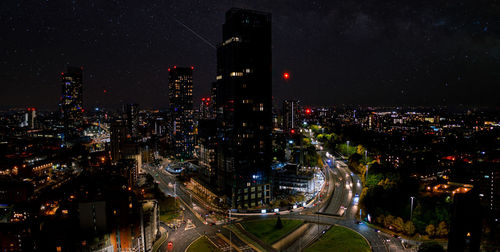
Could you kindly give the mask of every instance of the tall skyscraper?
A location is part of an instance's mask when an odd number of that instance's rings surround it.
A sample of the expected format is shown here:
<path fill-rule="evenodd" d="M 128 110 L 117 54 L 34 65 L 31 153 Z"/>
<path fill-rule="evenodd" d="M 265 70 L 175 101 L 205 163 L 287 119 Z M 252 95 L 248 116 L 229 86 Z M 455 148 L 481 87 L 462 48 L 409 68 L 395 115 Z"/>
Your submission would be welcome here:
<path fill-rule="evenodd" d="M 283 103 L 283 112 L 282 110 L 283 118 L 283 130 L 286 132 L 299 127 L 300 120 L 299 119 L 300 112 L 299 105 L 299 101 L 295 100 L 284 100 Z"/>
<path fill-rule="evenodd" d="M 61 73 L 62 89 L 62 93 L 59 104 L 66 135 L 72 135 L 75 131 L 77 127 L 81 126 L 83 118 L 83 98 L 82 75 L 83 67 L 71 67 L 67 66 L 67 71 Z"/>
<path fill-rule="evenodd" d="M 192 81 L 193 67 L 175 67 L 169 68 L 169 93 L 170 131 L 174 149 L 175 157 L 181 159 L 191 158 L 194 150 L 194 122 L 193 99 L 193 83 Z"/>
<path fill-rule="evenodd" d="M 126 116 L 127 128 L 128 132 L 132 137 L 136 137 L 138 136 L 139 124 L 139 105 L 137 104 L 127 104 L 126 107 Z"/>
<path fill-rule="evenodd" d="M 224 193 L 233 208 L 249 208 L 268 203 L 271 198 L 270 173 L 271 169 L 272 123 L 271 37 L 271 14 L 257 11 L 238 9 L 232 8 L 226 14 L 226 21 L 223 27 L 223 43 L 217 48 L 217 75 L 216 94 L 218 153 L 217 162 L 218 184 L 219 190 Z"/>

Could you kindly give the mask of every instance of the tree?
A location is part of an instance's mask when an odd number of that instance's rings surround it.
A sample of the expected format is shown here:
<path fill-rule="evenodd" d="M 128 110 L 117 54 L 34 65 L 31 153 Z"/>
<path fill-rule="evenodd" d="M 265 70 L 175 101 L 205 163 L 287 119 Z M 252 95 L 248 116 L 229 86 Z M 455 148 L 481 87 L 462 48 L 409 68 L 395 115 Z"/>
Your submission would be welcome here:
<path fill-rule="evenodd" d="M 429 224 L 425 229 L 426 232 L 429 236 L 430 237 L 434 236 L 436 232 L 435 232 L 436 230 L 434 225 L 433 224 Z"/>
<path fill-rule="evenodd" d="M 404 222 L 402 218 L 401 217 L 397 217 L 394 221 L 393 226 L 396 231 L 400 232 L 404 230 Z"/>
<path fill-rule="evenodd" d="M 410 221 L 410 220 L 406 222 L 404 226 L 404 231 L 406 234 L 411 236 L 412 235 L 415 233 L 415 227 L 412 221 Z"/>
<path fill-rule="evenodd" d="M 377 218 L 376 216 L 376 223 L 380 224 L 384 224 L 384 222 L 385 216 L 381 214 L 381 216 L 380 214 Z"/>
<path fill-rule="evenodd" d="M 425 242 L 420 245 L 419 248 L 418 252 L 443 252 L 445 251 L 441 245 L 436 242 L 432 242 L 434 241 L 430 242 Z"/>
<path fill-rule="evenodd" d="M 280 217 L 279 215 L 276 223 L 276 229 L 282 229 L 283 227 L 283 225 Z"/>
<path fill-rule="evenodd" d="M 441 221 L 438 226 L 435 233 L 437 237 L 438 236 L 439 236 L 443 237 L 448 235 L 448 230 L 447 225 L 445 221 Z"/>
<path fill-rule="evenodd" d="M 384 226 L 388 228 L 390 228 L 392 225 L 394 221 L 394 216 L 390 215 L 389 215 L 385 217 L 384 222 Z"/>

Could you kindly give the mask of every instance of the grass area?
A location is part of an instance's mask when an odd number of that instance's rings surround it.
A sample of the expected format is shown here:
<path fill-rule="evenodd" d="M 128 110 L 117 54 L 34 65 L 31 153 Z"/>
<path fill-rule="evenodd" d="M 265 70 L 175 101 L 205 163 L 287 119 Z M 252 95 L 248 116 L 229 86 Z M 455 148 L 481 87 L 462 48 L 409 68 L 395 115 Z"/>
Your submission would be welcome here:
<path fill-rule="evenodd" d="M 208 240 L 209 239 L 205 236 L 202 236 L 189 246 L 187 249 L 188 252 L 219 252 L 220 250 L 212 244 L 212 242 Z"/>
<path fill-rule="evenodd" d="M 166 212 L 160 213 L 160 221 L 166 223 L 168 223 L 179 216 L 179 212 L 175 211 L 171 211 L 173 212 Z"/>
<path fill-rule="evenodd" d="M 174 199 L 176 198 L 170 197 L 166 197 L 159 200 L 160 220 L 161 221 L 165 223 L 168 223 L 179 216 L 179 202 Z"/>
<path fill-rule="evenodd" d="M 245 234 L 240 231 L 241 230 L 237 228 L 233 225 L 228 225 L 230 226 L 225 226 L 225 228 L 230 230 L 235 234 L 237 235 L 239 239 L 247 243 L 251 244 L 261 251 L 267 251 L 264 248 Z"/>
<path fill-rule="evenodd" d="M 320 239 L 304 250 L 306 252 L 321 251 L 355 252 L 353 251 L 367 252 L 371 251 L 369 245 L 363 237 L 359 234 L 347 228 L 342 227 L 338 226 L 334 226 L 323 235 Z"/>
<path fill-rule="evenodd" d="M 304 222 L 301 220 L 293 220 L 281 219 L 283 226 L 281 229 L 277 229 L 276 226 L 277 219 L 270 219 L 268 220 L 264 220 L 250 221 L 241 223 L 245 229 L 247 231 L 251 233 L 264 242 L 271 245 L 272 244 L 280 239 L 300 226 Z"/>

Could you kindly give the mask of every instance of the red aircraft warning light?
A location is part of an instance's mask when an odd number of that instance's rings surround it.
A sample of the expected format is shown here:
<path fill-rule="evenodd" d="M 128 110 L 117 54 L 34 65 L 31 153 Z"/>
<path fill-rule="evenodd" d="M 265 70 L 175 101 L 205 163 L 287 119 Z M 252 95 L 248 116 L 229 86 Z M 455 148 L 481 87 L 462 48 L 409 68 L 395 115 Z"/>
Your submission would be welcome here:
<path fill-rule="evenodd" d="M 311 114 L 312 110 L 311 112 L 311 109 L 307 108 L 306 110 L 305 108 L 305 112 L 307 115 Z"/>
<path fill-rule="evenodd" d="M 291 129 L 290 132 L 291 134 L 295 134 L 295 129 Z"/>
<path fill-rule="evenodd" d="M 290 78 L 290 74 L 288 72 L 284 72 L 286 73 L 283 73 L 283 77 L 286 81 L 287 80 Z"/>

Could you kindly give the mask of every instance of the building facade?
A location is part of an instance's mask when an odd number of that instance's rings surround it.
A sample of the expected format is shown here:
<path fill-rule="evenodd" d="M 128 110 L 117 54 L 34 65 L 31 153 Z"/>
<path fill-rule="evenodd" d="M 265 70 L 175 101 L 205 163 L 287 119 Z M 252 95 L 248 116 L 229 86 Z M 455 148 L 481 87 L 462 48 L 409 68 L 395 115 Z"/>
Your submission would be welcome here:
<path fill-rule="evenodd" d="M 194 127 L 193 94 L 193 80 L 192 82 L 193 67 L 179 67 L 175 66 L 169 69 L 169 96 L 170 128 L 170 138 L 173 144 L 174 156 L 179 159 L 188 159 L 193 156 L 194 146 Z"/>
<path fill-rule="evenodd" d="M 270 180 L 272 144 L 272 89 L 271 70 L 272 66 L 271 43 L 271 15 L 267 13 L 233 8 L 226 13 L 226 21 L 223 27 L 223 41 L 217 49 L 216 116 L 217 124 L 217 137 L 218 141 L 217 150 L 217 185 L 220 192 L 226 195 L 229 204 L 234 208 L 252 208 L 269 203 L 271 196 Z"/>

